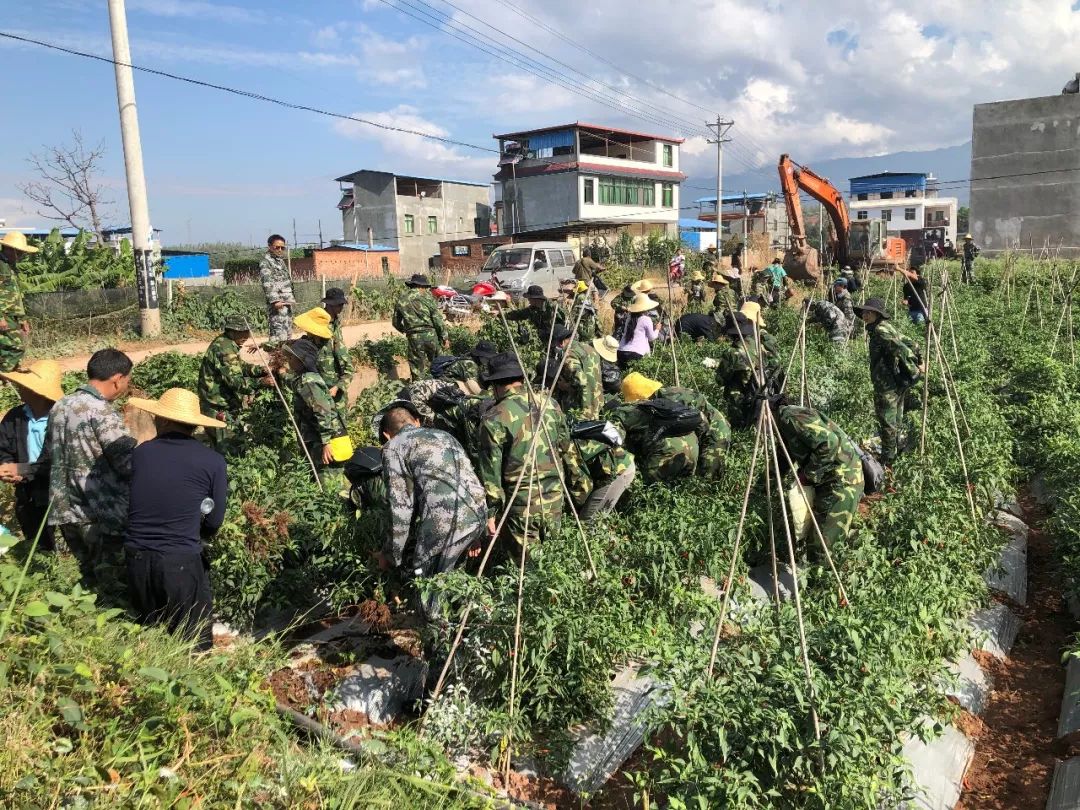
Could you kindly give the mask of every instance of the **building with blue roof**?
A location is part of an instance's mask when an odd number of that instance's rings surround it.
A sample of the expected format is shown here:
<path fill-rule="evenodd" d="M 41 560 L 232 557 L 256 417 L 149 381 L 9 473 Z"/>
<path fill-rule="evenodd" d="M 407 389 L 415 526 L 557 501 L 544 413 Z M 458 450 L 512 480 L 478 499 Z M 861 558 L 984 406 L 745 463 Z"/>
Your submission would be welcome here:
<path fill-rule="evenodd" d="M 957 227 L 958 197 L 939 197 L 937 180 L 929 173 L 887 171 L 849 178 L 849 212 L 852 220 L 880 219 L 886 223 L 886 229 L 889 234 L 903 237 L 910 245 L 923 242 L 936 243 L 943 247 L 948 242 L 957 245 Z"/>

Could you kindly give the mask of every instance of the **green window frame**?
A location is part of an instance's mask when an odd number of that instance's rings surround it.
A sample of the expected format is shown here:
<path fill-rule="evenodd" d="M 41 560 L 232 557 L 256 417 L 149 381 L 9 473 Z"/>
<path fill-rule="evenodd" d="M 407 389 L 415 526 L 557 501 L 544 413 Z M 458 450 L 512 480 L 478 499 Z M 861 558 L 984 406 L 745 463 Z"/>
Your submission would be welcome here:
<path fill-rule="evenodd" d="M 662 183 L 662 200 L 661 205 L 666 208 L 670 208 L 674 207 L 674 185 L 671 183 Z"/>
<path fill-rule="evenodd" d="M 415 232 L 415 225 L 414 216 L 411 214 L 404 214 L 404 233 L 411 234 Z"/>
<path fill-rule="evenodd" d="M 673 146 L 669 144 L 665 144 L 662 146 L 663 154 L 663 165 L 666 167 L 673 167 Z"/>
<path fill-rule="evenodd" d="M 649 207 L 655 206 L 656 185 L 653 181 L 612 177 L 600 177 L 599 184 L 599 204 L 604 205 Z"/>
<path fill-rule="evenodd" d="M 438 222 L 436 216 L 427 216 L 427 232 L 430 234 L 434 234 L 438 233 Z"/>
<path fill-rule="evenodd" d="M 590 205 L 595 203 L 595 178 L 584 178 L 583 197 L 583 203 Z"/>

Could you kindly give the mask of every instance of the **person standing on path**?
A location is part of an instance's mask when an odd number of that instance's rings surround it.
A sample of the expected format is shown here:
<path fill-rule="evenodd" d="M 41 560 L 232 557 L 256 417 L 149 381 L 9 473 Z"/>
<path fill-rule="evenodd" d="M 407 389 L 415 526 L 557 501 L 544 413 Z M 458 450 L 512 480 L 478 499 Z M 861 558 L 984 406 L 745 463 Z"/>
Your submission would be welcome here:
<path fill-rule="evenodd" d="M 292 281 L 287 262 L 287 243 L 282 235 L 274 234 L 267 239 L 268 251 L 260 261 L 259 270 L 260 279 L 268 305 L 269 339 L 271 343 L 282 343 L 290 339 L 292 322 L 292 310 L 295 304 Z"/>
<path fill-rule="evenodd" d="M 131 397 L 130 404 L 153 415 L 158 436 L 137 447 L 132 454 L 132 472 L 127 530 L 124 544 L 128 591 L 142 625 L 161 625 L 195 642 L 197 652 L 212 648 L 212 593 L 204 541 L 218 531 L 224 520 L 228 490 L 225 458 L 193 437 L 196 427 L 222 430 L 226 423 L 201 415 L 198 395 L 179 387 L 167 390 L 157 401 Z"/>
<path fill-rule="evenodd" d="M 788 278 L 787 274 L 782 265 L 781 259 L 777 256 L 770 265 L 765 269 L 771 282 L 771 287 L 770 296 L 767 302 L 773 308 L 780 306 L 783 302 L 787 288 Z"/>
<path fill-rule="evenodd" d="M 241 346 L 250 339 L 250 329 L 246 320 L 241 315 L 225 317 L 223 334 L 217 337 L 206 350 L 200 366 L 198 386 L 201 414 L 214 420 L 225 423 L 227 427 L 222 430 L 208 430 L 207 434 L 215 447 L 220 450 L 228 441 L 237 428 L 237 420 L 244 407 L 246 398 L 253 394 L 260 383 L 269 387 L 274 386 L 267 369 L 245 362 L 240 355 Z"/>
<path fill-rule="evenodd" d="M 921 377 L 919 345 L 903 335 L 888 319 L 884 300 L 870 297 L 862 306 L 855 307 L 855 312 L 865 321 L 869 339 L 870 374 L 874 392 L 874 407 L 879 427 L 882 449 L 881 462 L 891 466 L 907 440 L 902 431 L 906 393 Z"/>
<path fill-rule="evenodd" d="M 392 323 L 394 328 L 406 336 L 411 380 L 417 380 L 426 376 L 440 349 L 449 347 L 449 338 L 444 318 L 429 290 L 431 285 L 428 279 L 420 274 L 414 274 L 406 284 L 409 289 L 400 296 L 395 306 Z"/>
<path fill-rule="evenodd" d="M 112 403 L 128 391 L 132 366 L 131 359 L 120 350 L 109 348 L 96 351 L 87 365 L 88 382 L 55 404 L 50 415 L 47 440 L 51 460 L 49 525 L 57 527 L 65 543 L 78 562 L 84 586 L 94 589 L 107 598 L 122 598 L 125 577 L 122 559 L 122 543 L 127 524 L 132 455 L 136 442 Z"/>
<path fill-rule="evenodd" d="M 61 384 L 62 375 L 59 365 L 54 360 L 41 360 L 32 364 L 27 372 L 2 372 L 0 376 L 16 387 L 23 405 L 9 410 L 0 421 L 0 480 L 14 484 L 15 516 L 25 540 L 32 541 L 40 529 L 39 550 L 49 552 L 56 551 L 53 528 L 45 523 L 49 499 L 50 455 L 45 441 L 50 413 L 55 403 L 64 396 Z"/>
<path fill-rule="evenodd" d="M 39 249 L 29 245 L 24 234 L 11 230 L 0 242 L 0 371 L 11 371 L 18 368 L 25 351 L 25 339 L 29 334 L 30 328 L 26 317 L 21 289 L 19 285 L 16 266 L 26 255 L 37 253 Z"/>

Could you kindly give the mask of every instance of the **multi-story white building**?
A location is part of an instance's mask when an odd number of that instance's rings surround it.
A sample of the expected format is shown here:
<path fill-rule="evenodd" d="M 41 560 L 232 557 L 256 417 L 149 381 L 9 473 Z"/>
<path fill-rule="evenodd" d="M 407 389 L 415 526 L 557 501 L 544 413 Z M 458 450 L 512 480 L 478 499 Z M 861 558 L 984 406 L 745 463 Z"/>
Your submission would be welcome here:
<path fill-rule="evenodd" d="M 658 230 L 672 236 L 677 234 L 680 203 L 680 182 L 686 178 L 679 168 L 679 149 L 682 139 L 580 123 L 576 123 L 494 136 L 500 143 L 499 172 L 495 175 L 497 220 L 500 234 L 535 234 L 559 229 L 594 233 L 606 230 L 626 230 L 643 235 Z"/>
<path fill-rule="evenodd" d="M 882 219 L 886 224 L 887 233 L 903 236 L 910 245 L 916 242 L 936 242 L 943 246 L 948 239 L 953 245 L 957 245 L 957 223 L 958 199 L 954 197 L 941 197 L 938 192 L 937 181 L 932 175 L 925 173 L 884 172 L 849 179 L 849 212 L 852 220 Z"/>

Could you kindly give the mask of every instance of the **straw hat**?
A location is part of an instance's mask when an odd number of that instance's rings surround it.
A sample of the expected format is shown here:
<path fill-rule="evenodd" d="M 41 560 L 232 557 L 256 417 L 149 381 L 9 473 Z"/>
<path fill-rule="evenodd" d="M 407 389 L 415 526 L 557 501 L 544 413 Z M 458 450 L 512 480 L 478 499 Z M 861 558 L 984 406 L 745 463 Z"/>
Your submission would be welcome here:
<path fill-rule="evenodd" d="M 694 271 L 690 277 L 692 282 L 700 282 L 705 280 L 704 274 L 700 271 Z"/>
<path fill-rule="evenodd" d="M 619 343 L 612 335 L 596 338 L 592 342 L 592 346 L 603 359 L 611 363 L 617 362 L 617 354 Z"/>
<path fill-rule="evenodd" d="M 0 377 L 55 402 L 64 396 L 61 384 L 62 373 L 59 364 L 52 360 L 40 360 L 33 363 L 26 372 L 15 371 L 0 373 Z"/>
<path fill-rule="evenodd" d="M 766 329 L 766 323 L 763 317 L 760 304 L 752 301 L 747 301 L 742 304 L 739 311 L 750 321 L 756 323 L 759 328 Z"/>
<path fill-rule="evenodd" d="M 321 307 L 316 307 L 297 316 L 294 320 L 294 327 L 304 332 L 321 338 L 328 339 L 334 337 L 331 328 L 332 318 L 326 310 Z"/>
<path fill-rule="evenodd" d="M 505 291 L 499 290 L 486 297 L 486 301 L 497 303 L 505 303 L 511 301 L 509 296 Z"/>
<path fill-rule="evenodd" d="M 640 313 L 652 310 L 659 307 L 659 303 L 651 298 L 644 292 L 638 292 L 633 301 L 626 309 L 632 313 Z"/>
<path fill-rule="evenodd" d="M 974 239 L 971 233 L 967 233 L 964 237 L 965 241 Z"/>
<path fill-rule="evenodd" d="M 628 402 L 633 402 L 648 399 L 664 386 L 661 382 L 648 378 L 637 372 L 632 372 L 622 381 L 622 396 Z"/>
<path fill-rule="evenodd" d="M 128 400 L 131 405 L 159 417 L 182 424 L 200 426 L 208 428 L 227 428 L 226 423 L 203 415 L 200 411 L 199 399 L 197 394 L 182 388 L 170 388 L 157 400 L 132 397 Z"/>
<path fill-rule="evenodd" d="M 730 286 L 730 281 L 726 276 L 719 272 L 714 272 L 709 282 L 713 286 L 719 287 L 720 286 Z"/>
<path fill-rule="evenodd" d="M 649 279 L 643 279 L 631 285 L 631 290 L 636 293 L 651 293 L 654 289 L 654 285 Z"/>
<path fill-rule="evenodd" d="M 20 231 L 9 231 L 0 241 L 0 246 L 10 247 L 20 252 L 30 254 L 39 252 L 39 248 L 28 245 L 26 236 Z"/>

